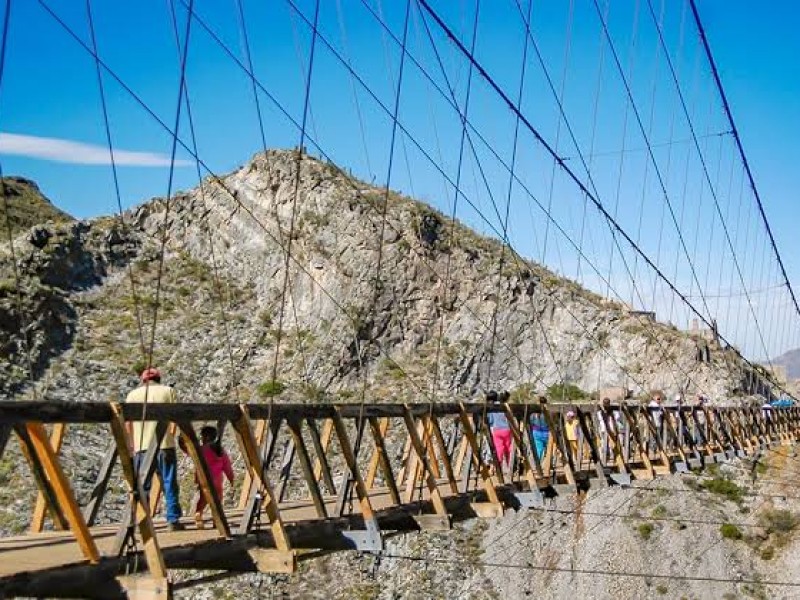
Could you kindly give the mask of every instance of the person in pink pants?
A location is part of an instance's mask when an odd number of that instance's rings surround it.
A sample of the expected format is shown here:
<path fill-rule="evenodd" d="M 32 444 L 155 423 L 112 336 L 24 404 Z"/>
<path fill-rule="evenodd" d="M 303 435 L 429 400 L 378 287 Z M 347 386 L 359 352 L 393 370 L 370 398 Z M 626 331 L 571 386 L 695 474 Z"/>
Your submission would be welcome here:
<path fill-rule="evenodd" d="M 218 498 L 222 501 L 224 476 L 232 485 L 234 477 L 231 462 L 218 437 L 218 430 L 212 426 L 206 426 L 201 429 L 200 435 L 201 439 L 201 454 L 208 468 Z M 203 513 L 207 503 L 204 495 L 200 489 L 198 480 L 198 488 L 199 494 L 195 509 L 195 521 L 198 529 L 204 529 Z"/>

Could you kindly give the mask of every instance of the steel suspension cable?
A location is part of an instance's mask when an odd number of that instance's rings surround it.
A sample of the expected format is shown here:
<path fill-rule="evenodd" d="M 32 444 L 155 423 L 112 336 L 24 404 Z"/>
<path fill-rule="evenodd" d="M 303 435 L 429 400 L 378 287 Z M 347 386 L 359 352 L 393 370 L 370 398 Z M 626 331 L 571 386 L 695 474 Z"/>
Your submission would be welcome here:
<path fill-rule="evenodd" d="M 764 210 L 763 204 L 741 141 L 739 133 L 734 121 L 730 107 L 704 27 L 700 18 L 695 0 L 689 0 L 689 2 L 702 44 L 726 115 L 753 194 L 755 198 L 759 213 L 762 219 L 783 278 L 796 311 L 800 316 L 800 307 L 788 277 L 770 225 Z"/>

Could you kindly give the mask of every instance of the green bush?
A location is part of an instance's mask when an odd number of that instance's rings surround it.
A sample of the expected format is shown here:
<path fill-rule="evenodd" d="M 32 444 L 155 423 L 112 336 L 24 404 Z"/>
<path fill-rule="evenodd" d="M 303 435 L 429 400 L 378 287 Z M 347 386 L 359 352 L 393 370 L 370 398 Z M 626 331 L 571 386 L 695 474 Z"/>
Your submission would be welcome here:
<path fill-rule="evenodd" d="M 798 523 L 798 519 L 796 515 L 787 509 L 767 509 L 760 515 L 759 520 L 762 526 L 766 529 L 768 533 L 775 533 L 782 534 L 789 533 L 797 527 Z"/>
<path fill-rule="evenodd" d="M 637 527 L 637 531 L 640 537 L 644 540 L 649 540 L 654 530 L 654 526 L 650 523 L 642 523 Z"/>
<path fill-rule="evenodd" d="M 585 391 L 574 385 L 564 383 L 566 384 L 555 384 L 549 387 L 546 392 L 547 396 L 551 401 L 556 402 L 566 401 L 567 402 L 574 402 L 586 399 L 588 395 Z"/>
<path fill-rule="evenodd" d="M 285 384 L 277 380 L 268 380 L 258 385 L 257 390 L 259 397 L 265 398 L 277 396 L 281 394 L 286 388 Z"/>
<path fill-rule="evenodd" d="M 728 539 L 738 540 L 743 537 L 742 533 L 736 525 L 728 523 L 724 523 L 720 528 L 720 532 L 723 538 Z"/>
<path fill-rule="evenodd" d="M 734 482 L 722 477 L 716 477 L 702 482 L 702 487 L 708 491 L 722 496 L 731 501 L 739 503 L 743 500 L 744 494 L 744 490 Z"/>

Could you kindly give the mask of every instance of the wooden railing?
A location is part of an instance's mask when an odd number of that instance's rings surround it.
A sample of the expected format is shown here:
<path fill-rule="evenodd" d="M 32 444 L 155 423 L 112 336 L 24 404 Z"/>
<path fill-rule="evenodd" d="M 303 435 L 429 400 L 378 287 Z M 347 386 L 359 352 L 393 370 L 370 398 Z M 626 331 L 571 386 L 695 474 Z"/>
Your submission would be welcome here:
<path fill-rule="evenodd" d="M 633 478 L 647 479 L 747 454 L 769 444 L 795 442 L 800 427 L 800 413 L 796 407 L 767 411 L 758 408 L 712 406 L 658 408 L 620 404 L 604 409 L 595 405 L 437 403 L 412 405 L 138 404 L 0 402 L 0 458 L 12 437 L 16 437 L 39 490 L 27 536 L 0 541 L 0 594 L 165 597 L 169 595 L 168 567 L 293 572 L 300 551 L 349 547 L 378 553 L 383 547 L 382 531 L 414 528 L 448 529 L 454 516 L 501 516 L 505 507 L 536 507 L 545 495 L 585 490 L 590 485 L 626 484 Z M 176 429 L 211 513 L 212 530 L 199 534 L 191 525 L 186 532 L 168 533 L 153 518 L 159 504 L 160 487 L 154 476 L 158 446 L 168 428 Z M 59 455 L 71 425 L 95 424 L 107 429 L 111 442 L 88 500 L 80 507 Z M 195 426 L 212 422 L 237 444 L 242 486 L 237 505 L 225 507 L 213 485 L 202 455 Z M 97 525 L 104 501 L 108 500 L 111 472 L 120 464 L 128 500 L 122 523 Z M 53 539 L 72 544 L 75 553 L 63 552 L 60 557 L 38 555 L 16 569 L 13 562 L 50 528 L 63 533 Z M 137 471 L 125 422 L 156 421 L 156 434 Z M 501 465 L 486 419 L 492 413 L 504 413 L 512 435 L 511 461 Z M 538 419 L 550 432 L 542 452 L 531 439 L 531 419 Z M 129 571 L 148 570 L 147 577 L 118 577 L 125 564 Z M 131 554 L 144 559 L 130 570 Z M 154 483 L 148 495 L 142 481 L 152 478 Z M 75 568 L 85 574 L 76 581 Z"/>

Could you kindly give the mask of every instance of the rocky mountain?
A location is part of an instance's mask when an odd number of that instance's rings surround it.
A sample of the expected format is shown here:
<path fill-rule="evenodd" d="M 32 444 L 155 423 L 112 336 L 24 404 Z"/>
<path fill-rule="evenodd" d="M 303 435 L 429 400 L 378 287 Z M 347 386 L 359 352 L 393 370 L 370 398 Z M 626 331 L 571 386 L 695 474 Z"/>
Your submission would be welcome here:
<path fill-rule="evenodd" d="M 70 216 L 53 205 L 51 201 L 43 195 L 35 182 L 21 177 L 11 176 L 0 178 L 3 194 L 8 204 L 8 211 L 4 206 L 0 218 L 0 229 L 3 234 L 3 239 L 7 240 L 8 224 L 10 224 L 12 235 L 25 231 L 33 226 L 48 222 L 62 223 L 74 220 Z"/>
<path fill-rule="evenodd" d="M 796 379 L 800 378 L 800 349 L 795 349 L 786 352 L 771 360 L 772 364 L 782 366 L 786 368 L 786 374 L 789 379 Z"/>
<path fill-rule="evenodd" d="M 469 397 L 489 388 L 539 390 L 565 382 L 586 391 L 624 385 L 641 394 L 650 389 L 701 391 L 714 398 L 726 397 L 746 383 L 748 372 L 731 351 L 712 346 L 710 361 L 698 361 L 698 339 L 612 303 L 532 262 L 506 252 L 497 241 L 480 236 L 418 201 L 362 183 L 333 166 L 303 154 L 299 174 L 295 152 L 272 150 L 222 178 L 210 178 L 169 200 L 154 199 L 125 214 L 124 222 L 112 217 L 34 227 L 16 239 L 21 295 L 8 261 L 8 243 L 0 248 L 0 340 L 0 390 L 16 397 L 34 392 L 50 398 L 106 399 L 123 395 L 147 357 L 155 315 L 154 360 L 181 391 L 198 399 L 253 398 L 283 392 L 282 397 L 315 399 L 325 396 L 346 400 L 365 388 L 372 400 L 395 401 L 450 396 Z"/>
<path fill-rule="evenodd" d="M 10 244 L 0 242 L 0 395 L 6 398 L 42 398 L 74 401 L 120 399 L 134 386 L 153 339 L 154 360 L 183 399 L 201 401 L 285 400 L 332 401 L 405 401 L 474 397 L 489 388 L 506 388 L 521 396 L 565 383 L 585 391 L 623 385 L 640 394 L 650 389 L 701 391 L 718 400 L 742 391 L 753 376 L 732 352 L 710 343 L 710 360 L 700 360 L 702 340 L 612 303 L 532 262 L 505 252 L 497 241 L 479 235 L 413 199 L 360 182 L 331 165 L 308 156 L 288 151 L 269 151 L 222 178 L 211 178 L 169 200 L 157 197 L 127 212 L 123 219 L 108 217 L 79 222 L 47 216 L 50 222 L 21 226 L 14 242 L 17 269 L 12 268 Z M 377 598 L 563 598 L 575 596 L 619 598 L 764 596 L 764 586 L 731 584 L 722 589 L 700 581 L 594 578 L 574 573 L 573 567 L 650 572 L 652 565 L 668 562 L 672 572 L 695 572 L 697 565 L 681 554 L 712 547 L 709 573 L 731 578 L 782 579 L 782 570 L 796 568 L 790 532 L 772 533 L 766 525 L 744 541 L 721 538 L 717 526 L 684 530 L 681 520 L 743 521 L 746 509 L 758 525 L 764 504 L 677 492 L 691 485 L 676 477 L 664 491 L 606 490 L 583 499 L 565 498 L 554 513 L 535 512 L 461 524 L 454 532 L 405 535 L 392 538 L 382 563 L 347 552 L 301 563 L 302 577 L 252 575 L 183 590 L 184 597 Z M 0 461 L 0 532 L 23 531 L 31 512 L 34 485 L 14 444 Z M 89 426 L 72 428 L 61 451 L 81 503 L 88 497 L 108 441 L 108 432 Z M 118 520 L 124 499 L 120 493 L 106 502 L 100 521 Z M 193 487 L 190 468 L 182 469 L 183 487 Z"/>

